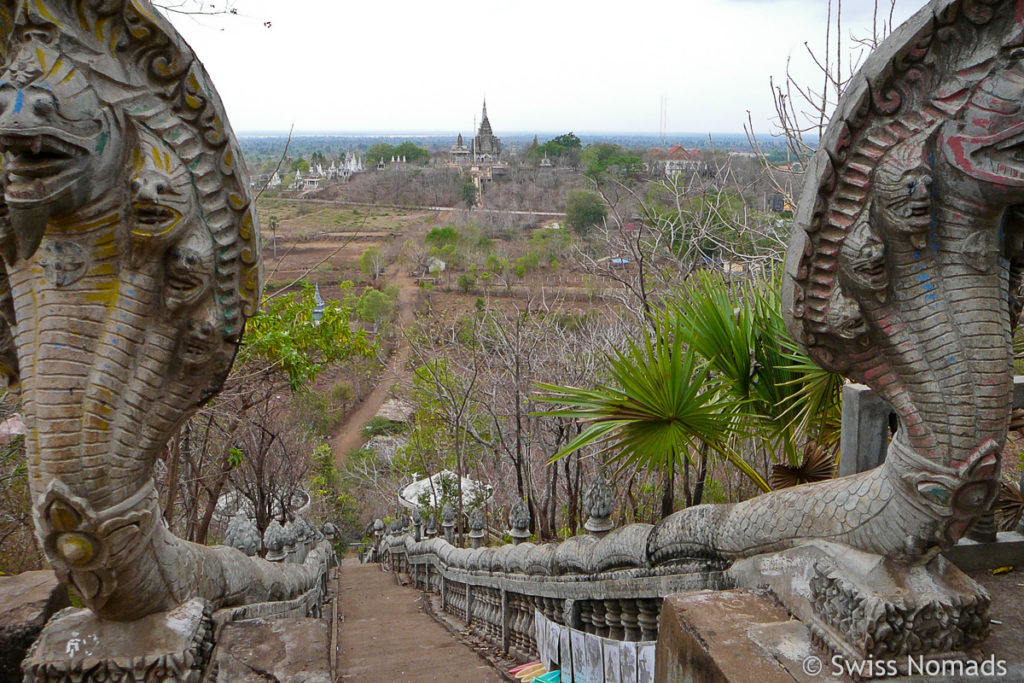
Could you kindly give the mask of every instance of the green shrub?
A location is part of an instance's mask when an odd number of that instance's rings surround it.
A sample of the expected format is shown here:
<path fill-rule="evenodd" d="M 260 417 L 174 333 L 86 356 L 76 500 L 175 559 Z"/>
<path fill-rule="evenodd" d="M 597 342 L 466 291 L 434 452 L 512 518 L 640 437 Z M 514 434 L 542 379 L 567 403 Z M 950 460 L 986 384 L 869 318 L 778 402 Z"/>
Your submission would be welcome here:
<path fill-rule="evenodd" d="M 362 432 L 365 437 L 369 438 L 375 436 L 385 436 L 399 434 L 407 431 L 408 427 L 407 423 L 394 421 L 380 416 L 375 416 L 368 421 L 363 427 Z"/>
<path fill-rule="evenodd" d="M 328 392 L 328 397 L 331 403 L 338 404 L 346 402 L 350 400 L 354 397 L 354 389 L 351 383 L 346 381 L 340 381 L 333 383 Z"/>
<path fill-rule="evenodd" d="M 476 277 L 471 273 L 467 272 L 458 277 L 457 282 L 458 287 L 465 293 L 470 292 L 476 284 Z"/>
<path fill-rule="evenodd" d="M 434 228 L 427 233 L 424 240 L 427 245 L 439 248 L 450 245 L 454 245 L 459 242 L 461 236 L 457 229 L 450 226 L 439 228 Z"/>
<path fill-rule="evenodd" d="M 566 224 L 580 235 L 585 235 L 593 227 L 602 224 L 607 217 L 607 210 L 600 197 L 596 193 L 585 190 L 574 190 L 569 193 L 566 206 Z"/>

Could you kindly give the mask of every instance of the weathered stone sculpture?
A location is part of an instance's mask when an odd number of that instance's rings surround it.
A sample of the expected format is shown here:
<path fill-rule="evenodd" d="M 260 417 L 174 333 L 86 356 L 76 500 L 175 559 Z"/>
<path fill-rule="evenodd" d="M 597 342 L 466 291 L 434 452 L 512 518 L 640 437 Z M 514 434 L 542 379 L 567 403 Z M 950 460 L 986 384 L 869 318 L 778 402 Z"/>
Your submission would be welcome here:
<path fill-rule="evenodd" d="M 530 518 L 529 511 L 525 501 L 521 500 L 514 504 L 510 512 L 509 518 L 510 528 L 509 532 L 515 544 L 519 544 L 530 536 L 529 527 Z"/>
<path fill-rule="evenodd" d="M 584 494 L 584 507 L 588 516 L 583 528 L 599 537 L 606 535 L 614 526 L 611 517 L 615 498 L 614 491 L 608 483 L 603 474 L 599 472 L 594 479 Z"/>
<path fill-rule="evenodd" d="M 1024 3 L 1014 0 L 932 0 L 876 50 L 850 84 L 807 172 L 786 264 L 783 296 L 785 313 L 792 334 L 819 364 L 871 387 L 890 404 L 901 422 L 882 466 L 865 473 L 766 495 L 732 506 L 702 506 L 677 513 L 654 529 L 648 543 L 649 556 L 656 565 L 682 557 L 743 558 L 817 542 L 800 557 L 806 569 L 801 609 L 786 606 L 817 623 L 816 632 L 830 643 L 845 643 L 857 656 L 957 650 L 972 646 L 987 635 L 988 594 L 939 558 L 988 512 L 998 492 L 1000 464 L 1012 403 L 1011 330 L 1022 308 L 1018 298 L 1024 265 Z M 733 569 L 766 576 L 767 561 Z"/>
<path fill-rule="evenodd" d="M 456 512 L 455 508 L 450 502 L 446 502 L 442 509 L 442 527 L 445 538 L 450 543 L 454 543 L 454 539 Z"/>
<path fill-rule="evenodd" d="M 766 495 L 734 506 L 702 506 L 682 511 L 656 529 L 648 545 L 655 563 L 682 556 L 742 557 L 789 547 L 808 539 L 826 539 L 911 564 L 922 564 L 957 541 L 990 506 L 998 489 L 999 459 L 1008 423 L 1012 382 L 1009 344 L 1011 321 L 1019 310 L 1016 293 L 1024 268 L 1024 223 L 1018 205 L 1024 202 L 1024 166 L 1017 146 L 1024 123 L 1024 48 L 1018 3 L 1009 0 L 935 1 L 912 18 L 874 53 L 849 87 L 809 169 L 787 262 L 784 296 L 791 331 L 818 363 L 872 387 L 892 405 L 901 421 L 884 466 L 864 474 Z"/>
<path fill-rule="evenodd" d="M 28 436 L 26 443 L 36 533 L 53 568 L 91 610 L 108 620 L 129 620 L 173 608 L 197 597 L 216 607 L 291 597 L 313 586 L 317 568 L 272 565 L 228 547 L 201 547 L 175 538 L 162 523 L 151 471 L 160 450 L 183 419 L 217 392 L 232 363 L 246 317 L 255 312 L 260 288 L 259 239 L 244 166 L 217 96 L 199 62 L 169 24 L 144 0 L 5 0 L 0 3 L 0 151 L 3 155 L 3 207 L 0 213 L 0 353 L 10 386 L 21 393 Z"/>
<path fill-rule="evenodd" d="M 261 548 L 261 538 L 255 525 L 244 512 L 239 511 L 229 522 L 224 539 L 224 545 L 235 548 L 243 552 L 248 556 L 255 556 Z"/>
<path fill-rule="evenodd" d="M 263 540 L 263 544 L 267 551 L 265 559 L 270 562 L 283 562 L 287 561 L 287 551 L 285 541 L 284 527 L 275 519 L 270 522 L 264 533 Z"/>
<path fill-rule="evenodd" d="M 479 548 L 485 535 L 484 532 L 485 520 L 484 511 L 482 506 L 476 506 L 470 513 L 468 518 L 469 536 L 473 548 Z"/>

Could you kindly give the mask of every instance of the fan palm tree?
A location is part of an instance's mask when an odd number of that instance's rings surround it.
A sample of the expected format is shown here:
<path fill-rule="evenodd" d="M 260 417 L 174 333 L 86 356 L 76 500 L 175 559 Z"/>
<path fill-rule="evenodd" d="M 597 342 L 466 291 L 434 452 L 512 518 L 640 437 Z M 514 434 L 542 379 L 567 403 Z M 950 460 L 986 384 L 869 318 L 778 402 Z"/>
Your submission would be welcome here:
<path fill-rule="evenodd" d="M 843 376 L 822 369 L 803 353 L 789 335 L 782 318 L 778 278 L 774 276 L 739 284 L 729 282 L 719 272 L 703 271 L 692 275 L 685 290 L 671 300 L 668 307 L 680 321 L 681 340 L 702 357 L 740 407 L 748 431 L 769 444 L 773 453 L 781 453 L 783 461 L 794 468 L 802 462 L 798 440 L 810 440 L 830 450 L 838 442 L 840 421 L 840 392 Z"/>
<path fill-rule="evenodd" d="M 538 414 L 581 419 L 589 423 L 584 430 L 550 459 L 554 461 L 586 446 L 598 444 L 621 468 L 644 467 L 663 473 L 666 483 L 662 504 L 662 515 L 673 512 L 674 476 L 681 463 L 702 445 L 723 456 L 764 491 L 770 490 L 763 478 L 728 445 L 740 426 L 739 402 L 726 393 L 719 382 L 708 380 L 708 369 L 693 348 L 684 348 L 678 319 L 662 310 L 654 313 L 654 336 L 645 331 L 641 343 L 630 342 L 626 350 L 617 350 L 606 359 L 610 383 L 587 389 L 540 384 L 539 388 L 548 392 L 537 400 L 564 406 Z"/>

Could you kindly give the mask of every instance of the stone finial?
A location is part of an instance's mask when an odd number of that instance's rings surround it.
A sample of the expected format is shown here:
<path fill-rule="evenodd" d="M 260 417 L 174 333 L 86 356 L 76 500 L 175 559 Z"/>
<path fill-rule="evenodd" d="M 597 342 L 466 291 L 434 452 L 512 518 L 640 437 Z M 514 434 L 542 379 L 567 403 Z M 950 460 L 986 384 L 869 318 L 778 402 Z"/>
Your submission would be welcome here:
<path fill-rule="evenodd" d="M 320 541 L 323 540 L 324 537 L 320 529 L 319 529 L 311 522 L 307 519 L 303 518 L 303 521 L 306 527 L 311 549 Z"/>
<path fill-rule="evenodd" d="M 296 544 L 299 546 L 305 546 L 309 539 L 309 535 L 305 521 L 302 517 L 296 517 L 296 519 L 292 522 L 293 528 L 296 538 Z"/>
<path fill-rule="evenodd" d="M 285 548 L 285 540 L 284 529 L 275 518 L 268 526 L 264 534 L 263 543 L 267 550 L 266 560 L 272 562 L 281 562 L 285 561 L 287 554 Z"/>
<path fill-rule="evenodd" d="M 471 542 L 473 548 L 480 548 L 484 534 L 484 528 L 485 522 L 484 511 L 482 507 L 476 507 L 470 512 L 468 520 L 469 530 L 469 535 Z"/>
<path fill-rule="evenodd" d="M 443 525 L 454 525 L 456 515 L 456 511 L 451 502 L 446 502 L 442 509 L 442 521 Z"/>
<path fill-rule="evenodd" d="M 432 538 L 437 535 L 436 520 L 435 516 L 432 514 L 428 514 L 426 519 L 425 528 L 424 532 L 427 538 Z"/>
<path fill-rule="evenodd" d="M 309 550 L 314 546 L 314 531 L 305 519 L 301 516 L 294 519 L 294 528 L 296 536 L 296 549 L 295 560 L 298 564 L 304 562 Z"/>
<path fill-rule="evenodd" d="M 383 535 L 385 529 L 385 525 L 382 519 L 377 518 L 373 523 L 373 528 L 375 536 L 379 536 Z"/>
<path fill-rule="evenodd" d="M 509 518 L 510 524 L 510 534 L 517 545 L 530 536 L 529 527 L 530 518 L 529 509 L 525 501 L 520 500 L 511 509 Z"/>
<path fill-rule="evenodd" d="M 412 517 L 414 540 L 418 542 L 422 540 L 423 520 L 422 512 L 417 508 L 413 513 Z"/>
<path fill-rule="evenodd" d="M 469 513 L 468 523 L 471 533 L 477 533 L 482 535 L 485 521 L 483 507 L 476 507 Z"/>
<path fill-rule="evenodd" d="M 257 554 L 261 547 L 261 540 L 258 530 L 255 525 L 244 512 L 240 511 L 228 522 L 223 544 L 237 549 L 252 557 Z"/>
<path fill-rule="evenodd" d="M 297 544 L 297 536 L 294 524 L 290 521 L 286 521 L 283 531 L 282 537 L 283 549 L 286 554 L 286 562 L 297 562 L 296 558 L 298 553 Z"/>
<path fill-rule="evenodd" d="M 449 543 L 454 543 L 454 533 L 456 514 L 455 508 L 450 502 L 446 502 L 442 509 L 442 525 L 445 536 Z"/>
<path fill-rule="evenodd" d="M 613 510 L 615 496 L 614 490 L 606 480 L 603 473 L 599 472 L 594 479 L 584 494 L 584 508 L 589 517 L 583 526 L 586 530 L 599 537 L 608 533 L 614 526 L 611 517 Z"/>
<path fill-rule="evenodd" d="M 320 530 L 323 536 L 328 540 L 332 542 L 340 538 L 340 531 L 337 526 L 332 523 L 325 523 Z"/>

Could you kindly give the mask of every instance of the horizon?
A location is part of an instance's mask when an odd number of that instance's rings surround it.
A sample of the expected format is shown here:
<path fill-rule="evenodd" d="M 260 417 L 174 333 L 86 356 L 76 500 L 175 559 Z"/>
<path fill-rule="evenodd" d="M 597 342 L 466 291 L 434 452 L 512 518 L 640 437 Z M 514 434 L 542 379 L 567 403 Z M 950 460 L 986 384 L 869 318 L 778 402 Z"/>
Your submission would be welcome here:
<path fill-rule="evenodd" d="M 628 135 L 647 137 L 665 137 L 684 136 L 689 137 L 714 135 L 746 136 L 745 131 L 667 131 L 663 133 L 647 131 L 622 129 L 621 130 L 512 130 L 495 132 L 496 137 L 511 136 L 519 137 L 536 135 L 541 136 L 549 135 L 554 136 L 570 133 L 581 136 Z M 370 130 L 325 130 L 296 130 L 291 132 L 292 137 L 313 135 L 330 136 L 387 136 L 396 137 L 405 136 L 436 137 L 466 135 L 466 131 L 460 130 L 392 130 L 388 129 Z M 288 137 L 289 130 L 273 129 L 235 130 L 237 136 L 273 136 Z"/>

